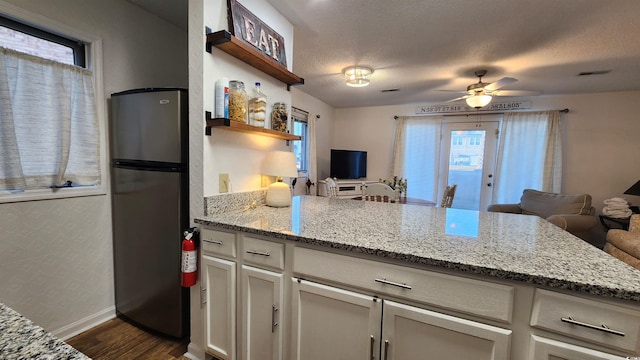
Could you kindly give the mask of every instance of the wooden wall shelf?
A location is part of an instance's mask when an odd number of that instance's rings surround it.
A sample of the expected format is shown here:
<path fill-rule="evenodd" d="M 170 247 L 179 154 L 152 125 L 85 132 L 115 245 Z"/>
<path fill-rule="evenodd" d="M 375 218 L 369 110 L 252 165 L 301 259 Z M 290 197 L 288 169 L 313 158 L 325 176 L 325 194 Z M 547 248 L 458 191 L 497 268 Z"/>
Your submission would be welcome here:
<path fill-rule="evenodd" d="M 211 53 L 213 46 L 229 54 L 263 72 L 287 84 L 287 90 L 291 86 L 304 84 L 304 79 L 290 72 L 274 60 L 267 56 L 261 53 L 250 45 L 234 36 L 224 29 L 216 32 L 207 34 L 206 39 L 206 51 Z"/>
<path fill-rule="evenodd" d="M 211 112 L 207 111 L 205 114 L 206 124 L 206 135 L 211 135 L 211 129 L 216 128 L 233 131 L 260 135 L 285 140 L 301 140 L 301 136 L 294 135 L 270 129 L 253 126 L 248 124 L 230 120 L 227 118 L 211 118 Z"/>

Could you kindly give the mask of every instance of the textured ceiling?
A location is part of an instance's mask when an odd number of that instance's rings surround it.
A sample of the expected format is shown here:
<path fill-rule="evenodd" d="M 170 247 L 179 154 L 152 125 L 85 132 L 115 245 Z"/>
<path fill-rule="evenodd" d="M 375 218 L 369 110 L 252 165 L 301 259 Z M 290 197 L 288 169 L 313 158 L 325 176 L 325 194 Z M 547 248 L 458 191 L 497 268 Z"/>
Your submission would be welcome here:
<path fill-rule="evenodd" d="M 463 0 L 360 0 L 340 1 L 318 0 L 268 0 L 295 24 L 293 72 L 306 79 L 301 90 L 336 107 L 347 107 L 447 101 L 459 95 L 438 90 L 463 90 L 476 80 L 474 70 L 487 69 L 488 73 L 483 82 L 492 82 L 506 76 L 519 79 L 503 89 L 540 91 L 544 94 L 566 94 L 640 89 L 640 0 L 603 1 L 599 0 L 538 0 L 534 1 L 492 0 L 477 1 Z M 346 87 L 341 72 L 345 67 L 355 64 L 368 66 L 375 69 L 370 86 L 363 88 Z M 606 75 L 576 76 L 582 71 L 613 70 Z M 392 88 L 399 88 L 397 92 L 380 92 Z"/>
<path fill-rule="evenodd" d="M 635 90 L 640 90 L 640 0 L 604 0 L 485 0 L 481 1 L 463 0 L 267 0 L 294 24 L 294 39 L 293 72 L 306 80 L 299 89 L 335 107 L 349 107 L 398 104 L 444 102 L 461 95 L 441 90 L 465 90 L 468 85 L 477 81 L 473 71 L 481 68 L 489 71 L 483 82 L 493 82 L 503 77 L 519 79 L 503 89 L 539 91 L 544 95 Z M 168 19 L 179 17 L 181 12 L 172 7 L 182 7 L 182 17 L 186 19 L 186 0 L 129 0 Z M 375 70 L 370 87 L 351 88 L 344 85 L 343 68 L 354 64 L 371 67 Z M 577 76 L 580 72 L 611 70 L 607 75 Z M 173 9 L 161 14 L 152 7 Z M 397 88 L 397 92 L 381 92 L 381 90 Z"/>

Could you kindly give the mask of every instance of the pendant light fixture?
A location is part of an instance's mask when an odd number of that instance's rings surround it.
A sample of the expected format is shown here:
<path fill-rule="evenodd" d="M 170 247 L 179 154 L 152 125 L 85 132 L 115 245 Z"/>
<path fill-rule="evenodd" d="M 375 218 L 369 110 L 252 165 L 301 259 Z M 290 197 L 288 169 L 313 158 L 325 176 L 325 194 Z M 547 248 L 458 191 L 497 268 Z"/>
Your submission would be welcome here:
<path fill-rule="evenodd" d="M 474 109 L 479 109 L 487 105 L 491 102 L 492 98 L 492 96 L 487 94 L 481 93 L 477 93 L 473 95 L 466 98 L 466 103 L 471 107 L 476 108 Z"/>
<path fill-rule="evenodd" d="M 346 85 L 353 87 L 363 87 L 369 85 L 370 81 L 371 74 L 373 73 L 373 69 L 365 67 L 359 66 L 352 66 L 344 69 L 345 81 Z"/>

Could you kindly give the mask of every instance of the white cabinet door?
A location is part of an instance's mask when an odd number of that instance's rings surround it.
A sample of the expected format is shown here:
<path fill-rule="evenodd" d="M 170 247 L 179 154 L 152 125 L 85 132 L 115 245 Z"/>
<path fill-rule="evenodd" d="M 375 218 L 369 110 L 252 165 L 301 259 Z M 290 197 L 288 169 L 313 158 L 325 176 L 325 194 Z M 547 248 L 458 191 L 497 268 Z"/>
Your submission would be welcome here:
<path fill-rule="evenodd" d="M 235 356 L 236 308 L 236 266 L 235 262 L 225 260 L 204 255 L 202 257 L 202 266 L 204 273 L 204 281 L 206 288 L 206 296 L 207 302 L 205 308 L 205 334 L 206 352 L 211 354 L 222 360 L 233 360 L 237 357 Z"/>
<path fill-rule="evenodd" d="M 292 307 L 292 359 L 300 360 L 357 359 L 378 359 L 379 341 L 382 301 L 376 298 L 332 287 L 314 283 L 303 280 L 299 282 L 293 278 L 292 292 L 293 296 Z"/>
<path fill-rule="evenodd" d="M 384 305 L 382 327 L 382 360 L 418 360 L 441 359 L 508 360 L 509 356 L 511 331 L 476 322 L 390 301 L 385 300 Z"/>
<path fill-rule="evenodd" d="M 242 359 L 251 360 L 279 360 L 283 358 L 282 312 L 281 307 L 283 303 L 284 292 L 283 285 L 283 275 L 249 266 L 242 266 L 242 285 L 243 289 L 242 304 L 242 322 L 243 326 Z"/>
<path fill-rule="evenodd" d="M 628 358 L 605 353 L 598 351 L 558 341 L 532 335 L 530 343 L 530 360 L 623 360 Z"/>

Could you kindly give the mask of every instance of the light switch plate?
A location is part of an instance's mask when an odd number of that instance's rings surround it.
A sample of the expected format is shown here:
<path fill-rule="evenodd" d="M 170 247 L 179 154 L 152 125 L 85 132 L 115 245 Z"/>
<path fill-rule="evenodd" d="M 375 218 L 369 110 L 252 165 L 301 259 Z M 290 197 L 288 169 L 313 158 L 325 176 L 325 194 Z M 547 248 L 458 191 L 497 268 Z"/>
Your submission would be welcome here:
<path fill-rule="evenodd" d="M 222 174 L 219 174 L 219 193 L 225 193 L 229 192 L 229 174 L 224 173 L 220 173 Z"/>

